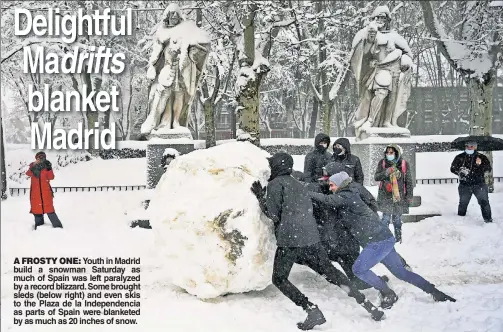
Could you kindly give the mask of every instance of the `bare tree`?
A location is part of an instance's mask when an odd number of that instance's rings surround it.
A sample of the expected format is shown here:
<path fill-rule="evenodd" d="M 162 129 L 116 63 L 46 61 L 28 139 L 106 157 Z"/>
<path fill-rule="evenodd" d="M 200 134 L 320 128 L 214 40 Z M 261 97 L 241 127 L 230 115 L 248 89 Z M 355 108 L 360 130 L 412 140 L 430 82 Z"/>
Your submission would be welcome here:
<path fill-rule="evenodd" d="M 501 35 L 501 28 L 503 24 L 503 14 L 500 8 L 492 8 L 487 1 L 463 3 L 457 3 L 458 8 L 463 10 L 465 14 L 461 22 L 461 27 L 456 39 L 448 35 L 436 15 L 430 1 L 421 1 L 420 4 L 422 9 L 425 22 L 441 53 L 449 62 L 454 69 L 461 74 L 469 87 L 470 105 L 470 135 L 492 135 L 492 112 L 493 92 L 496 81 L 497 70 L 501 65 L 503 59 L 502 52 L 503 45 Z M 492 174 L 489 174 L 487 180 L 492 192 L 494 184 Z M 488 157 L 492 163 L 492 153 L 488 153 Z"/>

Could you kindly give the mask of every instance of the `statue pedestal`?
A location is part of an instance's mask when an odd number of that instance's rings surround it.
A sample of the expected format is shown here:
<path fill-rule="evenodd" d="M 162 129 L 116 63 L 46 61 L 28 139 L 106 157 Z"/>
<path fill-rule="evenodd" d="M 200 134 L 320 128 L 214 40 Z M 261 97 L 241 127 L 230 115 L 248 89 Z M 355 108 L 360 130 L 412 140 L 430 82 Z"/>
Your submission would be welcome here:
<path fill-rule="evenodd" d="M 416 183 L 416 144 L 412 139 L 396 134 L 393 139 L 393 136 L 386 138 L 379 136 L 375 136 L 356 142 L 351 145 L 351 153 L 359 157 L 361 162 L 364 175 L 364 186 L 374 186 L 380 184 L 373 180 L 379 161 L 384 158 L 384 152 L 387 145 L 392 144 L 398 144 L 402 149 L 402 156 L 408 163 L 408 167 L 407 172 L 411 174 L 414 187 Z M 426 213 L 414 210 L 421 205 L 421 196 L 414 196 L 412 204 L 410 205 L 409 214 L 403 216 L 403 222 L 416 222 L 429 217 L 441 215 L 438 213 Z M 396 128 L 372 128 L 376 130 L 376 134 L 394 135 L 388 131 Z M 387 129 L 388 133 L 384 133 Z"/>
<path fill-rule="evenodd" d="M 398 127 L 382 128 L 384 127 L 367 127 L 369 128 L 362 127 L 360 131 L 360 135 L 359 140 L 364 140 L 368 138 L 373 138 L 377 137 L 386 138 L 409 138 L 411 135 L 410 131 L 406 128 Z"/>
<path fill-rule="evenodd" d="M 364 186 L 373 186 L 379 184 L 374 181 L 374 177 L 378 162 L 385 157 L 385 149 L 388 144 L 398 144 L 402 149 L 402 156 L 408 163 L 408 167 L 407 171 L 412 175 L 413 183 L 416 181 L 416 170 L 415 172 L 416 164 L 416 144 L 411 139 L 405 138 L 396 139 L 390 138 L 378 138 L 374 136 L 364 140 L 357 141 L 351 145 L 351 153 L 359 157 L 361 162 L 364 175 Z M 374 128 L 377 129 L 388 129 L 386 128 Z"/>
<path fill-rule="evenodd" d="M 173 139 L 162 139 L 157 137 L 150 140 L 147 144 L 146 154 L 147 166 L 147 188 L 150 189 L 155 188 L 158 182 L 164 173 L 164 169 L 161 165 L 164 152 L 168 147 L 177 150 L 181 154 L 185 154 L 194 151 L 194 143 L 191 138 L 189 139 L 185 138 Z"/>
<path fill-rule="evenodd" d="M 192 140 L 192 134 L 188 128 L 186 127 L 179 127 L 175 129 L 169 129 L 161 128 L 156 130 L 154 129 L 147 137 L 148 140 L 157 139 L 187 139 Z"/>

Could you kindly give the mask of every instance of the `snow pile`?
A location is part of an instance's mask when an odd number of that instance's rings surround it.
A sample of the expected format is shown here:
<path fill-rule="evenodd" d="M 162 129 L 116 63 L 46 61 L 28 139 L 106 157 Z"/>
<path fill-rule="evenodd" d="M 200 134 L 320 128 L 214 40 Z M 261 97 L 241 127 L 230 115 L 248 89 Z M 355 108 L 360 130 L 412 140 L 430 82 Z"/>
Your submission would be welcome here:
<path fill-rule="evenodd" d="M 172 267 L 167 272 L 173 284 L 200 298 L 212 298 L 229 293 L 238 293 L 263 289 L 271 283 L 273 253 L 275 249 L 275 239 L 271 223 L 261 212 L 257 201 L 249 189 L 256 179 L 265 184 L 270 172 L 267 159 L 268 153 L 247 142 L 235 142 L 189 153 L 174 159 L 158 184 L 148 210 L 150 222 L 158 238 L 161 252 L 166 258 L 164 265 Z"/>
<path fill-rule="evenodd" d="M 169 156 L 170 157 L 175 158 L 179 156 L 180 155 L 179 151 L 173 148 L 166 148 L 163 154 L 163 157 Z"/>

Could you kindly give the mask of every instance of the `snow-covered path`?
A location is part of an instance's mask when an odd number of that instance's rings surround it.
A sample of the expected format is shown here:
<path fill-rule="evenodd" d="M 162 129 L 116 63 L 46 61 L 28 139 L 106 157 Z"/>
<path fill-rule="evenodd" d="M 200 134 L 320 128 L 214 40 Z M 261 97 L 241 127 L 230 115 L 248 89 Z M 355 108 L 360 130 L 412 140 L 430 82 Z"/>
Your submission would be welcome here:
<path fill-rule="evenodd" d="M 142 257 L 142 301 L 139 325 L 131 327 L 105 326 L 99 329 L 106 331 L 175 331 L 217 331 L 221 332 L 296 331 L 295 323 L 304 318 L 304 313 L 290 302 L 272 285 L 260 292 L 227 296 L 210 301 L 201 301 L 179 289 L 170 286 L 163 271 L 177 267 L 164 265 L 156 246 L 155 230 L 129 229 L 125 211 L 138 206 L 143 192 L 78 193 L 55 194 L 55 205 L 65 229 L 57 230 L 45 225 L 35 232 L 31 230 L 32 216 L 28 214 L 29 209 L 28 196 L 12 197 L 2 203 L 1 219 L 2 271 L 2 288 L 1 311 L 3 331 L 94 331 L 97 327 L 73 326 L 43 326 L 15 327 L 11 320 L 13 309 L 13 257 L 32 256 L 75 256 L 86 257 L 121 256 Z M 467 218 L 456 217 L 456 185 L 437 185 L 419 186 L 416 191 L 423 196 L 423 205 L 438 208 L 444 215 L 413 224 L 404 224 L 404 242 L 396 247 L 414 269 L 449 294 L 458 299 L 457 303 L 435 303 L 428 295 L 392 277 L 391 284 L 400 298 L 396 305 L 386 312 L 387 320 L 375 323 L 353 300 L 346 297 L 344 293 L 307 269 L 295 265 L 291 278 L 324 312 L 328 322 L 315 330 L 322 331 L 371 331 L 402 332 L 406 331 L 437 332 L 478 331 L 503 332 L 503 208 L 496 203 L 503 201 L 503 185 L 497 184 L 496 193 L 490 195 L 495 223 L 486 225 L 482 222 L 476 201 L 472 200 Z M 377 292 L 367 289 L 368 298 L 378 304 Z M 387 273 L 380 265 L 375 272 Z"/>

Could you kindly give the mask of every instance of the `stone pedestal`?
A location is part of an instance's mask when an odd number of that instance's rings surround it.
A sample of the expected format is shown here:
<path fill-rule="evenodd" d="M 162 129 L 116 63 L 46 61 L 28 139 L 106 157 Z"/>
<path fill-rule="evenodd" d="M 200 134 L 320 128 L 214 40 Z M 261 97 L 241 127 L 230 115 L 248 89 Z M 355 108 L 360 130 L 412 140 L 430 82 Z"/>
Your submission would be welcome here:
<path fill-rule="evenodd" d="M 391 138 L 370 138 L 356 142 L 351 145 L 351 153 L 359 157 L 362 164 L 364 175 L 364 186 L 370 186 L 377 185 L 377 182 L 373 180 L 379 161 L 385 157 L 385 149 L 388 144 L 398 144 L 402 149 L 402 156 L 408 163 L 408 167 L 407 171 L 412 175 L 413 182 L 415 185 L 416 177 L 416 145 L 412 140 L 404 138 L 395 141 Z"/>
<path fill-rule="evenodd" d="M 359 140 L 364 140 L 370 138 L 374 138 L 378 137 L 385 138 L 410 138 L 411 134 L 407 128 L 397 127 L 386 128 L 378 127 L 362 127 L 360 130 Z"/>
<path fill-rule="evenodd" d="M 148 140 L 157 139 L 167 139 L 165 140 L 174 139 L 184 139 L 193 140 L 192 135 L 189 129 L 185 127 L 179 127 L 175 129 L 168 129 L 162 128 L 157 130 L 153 130 L 147 137 Z"/>
<path fill-rule="evenodd" d="M 375 136 L 356 142 L 351 145 L 351 153 L 359 157 L 361 162 L 364 175 L 364 186 L 373 186 L 379 184 L 374 179 L 375 173 L 379 163 L 385 156 L 385 148 L 390 144 L 398 144 L 402 149 L 402 157 L 407 161 L 408 165 L 407 172 L 411 174 L 413 183 L 415 188 L 416 182 L 416 143 L 411 139 L 398 134 L 394 136 L 390 133 L 377 133 L 376 131 Z M 439 213 L 422 212 L 418 208 L 421 204 L 421 196 L 414 196 L 412 203 L 409 206 L 409 214 L 401 216 L 404 223 L 411 222 L 418 222 L 424 219 L 435 216 L 440 216 Z M 372 128 L 377 130 L 386 128 Z M 384 135 L 389 136 L 384 138 Z"/>
<path fill-rule="evenodd" d="M 185 154 L 194 151 L 194 142 L 189 139 L 163 139 L 157 138 L 149 141 L 146 152 L 147 168 L 147 188 L 151 189 L 155 187 L 164 173 L 164 170 L 161 164 L 164 152 L 168 148 L 172 148 L 176 150 L 181 154 Z"/>

